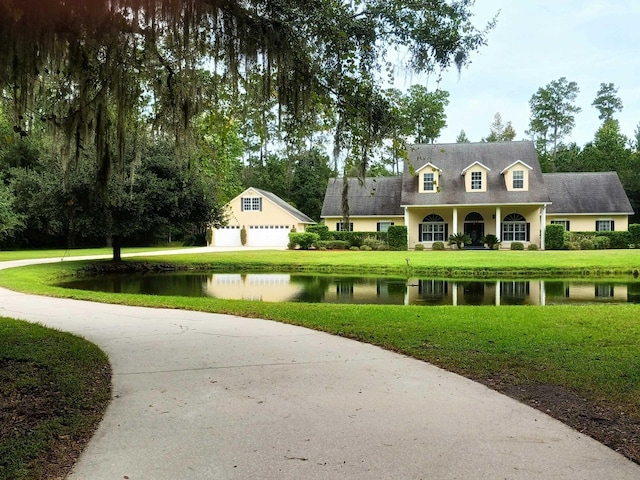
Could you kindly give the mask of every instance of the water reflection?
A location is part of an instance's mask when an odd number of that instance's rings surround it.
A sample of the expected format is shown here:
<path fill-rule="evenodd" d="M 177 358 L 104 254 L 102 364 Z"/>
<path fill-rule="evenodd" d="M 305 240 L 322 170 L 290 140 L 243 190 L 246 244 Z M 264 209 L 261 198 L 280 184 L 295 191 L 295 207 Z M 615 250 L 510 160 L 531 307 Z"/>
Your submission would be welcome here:
<path fill-rule="evenodd" d="M 278 302 L 342 303 L 355 304 L 438 305 L 548 305 L 584 303 L 640 303 L 640 281 L 590 282 L 567 280 L 504 280 L 492 281 L 413 278 L 408 279 L 386 277 L 382 278 L 304 274 L 270 273 L 217 273 L 211 274 L 173 273 L 166 274 L 99 277 L 65 283 L 64 287 L 120 293 L 136 293 L 158 295 L 203 296 L 218 298 Z"/>

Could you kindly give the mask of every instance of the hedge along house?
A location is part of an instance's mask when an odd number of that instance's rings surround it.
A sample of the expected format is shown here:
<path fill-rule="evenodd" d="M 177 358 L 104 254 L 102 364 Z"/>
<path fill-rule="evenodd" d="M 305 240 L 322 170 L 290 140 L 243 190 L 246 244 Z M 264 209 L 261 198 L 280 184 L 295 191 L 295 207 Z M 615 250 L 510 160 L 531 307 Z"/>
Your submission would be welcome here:
<path fill-rule="evenodd" d="M 307 226 L 316 222 L 271 192 L 250 187 L 226 204 L 224 208 L 227 225 L 223 227 L 212 229 L 212 234 L 211 246 L 226 247 L 238 247 L 243 245 L 241 236 L 242 228 L 246 231 L 246 246 L 257 247 L 263 247 L 286 248 L 289 242 L 288 234 L 292 231 L 303 232 Z"/>
<path fill-rule="evenodd" d="M 452 233 L 466 233 L 471 238 L 472 246 L 483 247 L 482 237 L 494 233 L 502 242 L 503 248 L 508 248 L 513 241 L 544 247 L 544 226 L 550 223 L 563 221 L 572 231 L 579 225 L 584 232 L 608 228 L 618 230 L 628 230 L 628 215 L 634 213 L 616 173 L 599 173 L 542 174 L 533 142 L 519 142 L 441 144 L 418 145 L 410 146 L 402 177 L 369 179 L 384 185 L 382 198 L 376 199 L 379 189 L 367 188 L 367 182 L 360 188 L 349 188 L 349 204 L 358 206 L 352 209 L 353 230 L 376 230 L 359 219 L 369 218 L 384 221 L 387 217 L 397 225 L 407 225 L 409 249 L 420 243 L 429 248 L 437 241 L 446 242 Z M 340 181 L 330 180 L 325 199 L 322 216 L 329 227 L 340 226 Z M 390 190 L 395 187 L 400 189 L 399 203 Z M 570 183 L 570 188 L 562 187 L 561 178 Z M 599 188 L 582 189 L 597 183 Z M 400 211 L 404 219 L 399 219 Z"/>

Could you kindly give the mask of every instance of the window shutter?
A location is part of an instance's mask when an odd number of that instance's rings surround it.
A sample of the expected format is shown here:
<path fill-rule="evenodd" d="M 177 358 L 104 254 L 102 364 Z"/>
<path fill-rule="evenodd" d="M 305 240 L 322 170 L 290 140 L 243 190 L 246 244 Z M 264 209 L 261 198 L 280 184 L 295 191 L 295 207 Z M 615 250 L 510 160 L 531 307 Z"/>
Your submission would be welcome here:
<path fill-rule="evenodd" d="M 596 220 L 595 225 L 595 230 L 596 232 L 599 231 L 599 222 L 600 221 Z"/>
<path fill-rule="evenodd" d="M 241 211 L 244 211 L 244 199 L 242 196 L 240 200 L 241 206 Z"/>
<path fill-rule="evenodd" d="M 570 231 L 570 221 L 566 221 L 566 231 Z"/>
<path fill-rule="evenodd" d="M 445 224 L 445 229 L 444 234 L 445 232 L 444 238 L 445 236 L 444 240 L 445 244 L 448 240 L 449 238 L 448 228 L 448 224 Z"/>
<path fill-rule="evenodd" d="M 259 200 L 259 211 L 262 211 L 262 197 L 260 197 Z"/>
<path fill-rule="evenodd" d="M 381 222 L 377 222 L 377 231 L 380 232 L 381 230 Z"/>
<path fill-rule="evenodd" d="M 615 221 L 612 220 L 611 223 L 611 231 L 615 231 Z"/>
<path fill-rule="evenodd" d="M 526 237 L 525 241 L 530 241 L 530 223 L 526 223 Z"/>

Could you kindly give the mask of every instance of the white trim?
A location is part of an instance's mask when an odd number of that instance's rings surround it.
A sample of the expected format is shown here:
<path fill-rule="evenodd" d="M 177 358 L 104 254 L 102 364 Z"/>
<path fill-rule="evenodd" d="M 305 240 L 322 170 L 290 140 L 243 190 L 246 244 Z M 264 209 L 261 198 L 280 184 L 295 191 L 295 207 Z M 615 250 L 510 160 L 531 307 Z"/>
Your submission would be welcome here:
<path fill-rule="evenodd" d="M 485 207 L 510 206 L 538 206 L 542 207 L 551 204 L 551 202 L 538 202 L 534 203 L 479 203 L 457 204 L 425 204 L 421 205 L 417 204 L 411 204 L 409 205 L 405 204 L 400 207 L 406 208 L 410 208 L 414 207 L 423 208 L 458 207 L 468 208 Z"/>
<path fill-rule="evenodd" d="M 430 168 L 435 169 L 440 173 L 442 173 L 442 170 L 438 167 L 430 162 L 428 162 L 428 163 L 419 168 L 420 169 L 415 170 L 415 174 L 417 175 L 424 169 L 428 167 L 432 167 Z"/>
<path fill-rule="evenodd" d="M 547 213 L 547 217 L 570 216 L 618 216 L 633 215 L 635 212 L 602 212 L 598 213 L 597 211 L 592 213 Z"/>
<path fill-rule="evenodd" d="M 475 161 L 475 162 L 471 164 L 464 169 L 462 170 L 461 175 L 466 175 L 466 172 L 474 166 L 477 165 L 481 166 L 484 169 L 488 172 L 489 171 L 491 171 L 491 169 L 485 165 L 478 161 Z"/>
<path fill-rule="evenodd" d="M 517 164 L 521 164 L 522 165 L 531 171 L 533 170 L 533 168 L 524 162 L 520 160 L 517 160 L 511 164 L 503 169 L 500 173 L 501 174 L 503 174 Z"/>

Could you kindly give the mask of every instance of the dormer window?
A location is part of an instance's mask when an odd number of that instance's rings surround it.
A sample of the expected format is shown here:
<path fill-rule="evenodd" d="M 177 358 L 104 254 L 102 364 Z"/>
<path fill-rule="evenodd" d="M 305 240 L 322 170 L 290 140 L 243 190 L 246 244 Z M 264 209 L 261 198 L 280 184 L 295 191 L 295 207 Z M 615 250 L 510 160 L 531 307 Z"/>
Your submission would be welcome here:
<path fill-rule="evenodd" d="M 524 187 L 524 171 L 522 170 L 514 170 L 513 173 L 513 189 L 523 189 Z"/>
<path fill-rule="evenodd" d="M 434 178 L 435 176 L 433 172 L 423 173 L 423 188 L 425 192 L 429 191 L 433 191 L 435 188 Z"/>
<path fill-rule="evenodd" d="M 529 191 L 529 179 L 530 177 L 529 172 L 533 170 L 530 166 L 520 160 L 517 160 L 505 168 L 500 173 L 504 176 L 505 186 L 508 191 Z"/>
<path fill-rule="evenodd" d="M 416 171 L 416 175 L 418 178 L 418 187 L 419 193 L 432 193 L 434 194 L 439 192 L 440 178 L 442 171 L 436 166 L 431 163 L 428 163 L 421 167 Z"/>
<path fill-rule="evenodd" d="M 476 171 L 472 172 L 471 173 L 471 189 L 474 190 L 482 190 L 482 172 Z"/>

